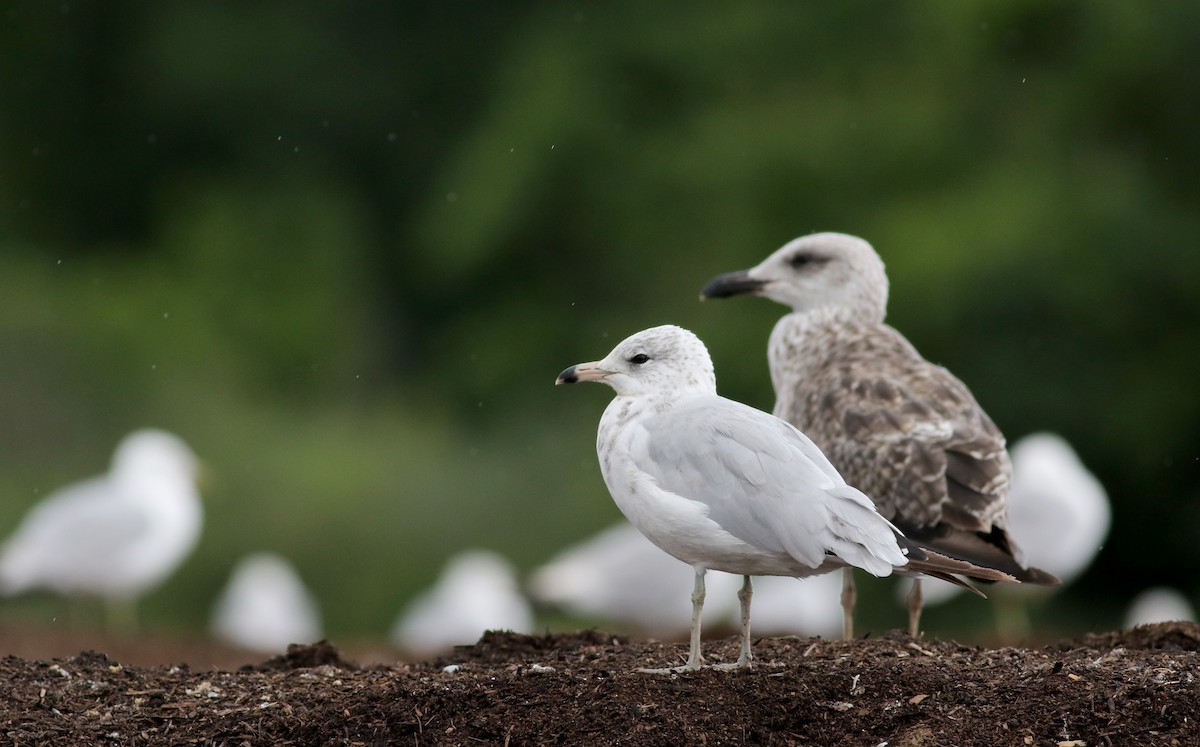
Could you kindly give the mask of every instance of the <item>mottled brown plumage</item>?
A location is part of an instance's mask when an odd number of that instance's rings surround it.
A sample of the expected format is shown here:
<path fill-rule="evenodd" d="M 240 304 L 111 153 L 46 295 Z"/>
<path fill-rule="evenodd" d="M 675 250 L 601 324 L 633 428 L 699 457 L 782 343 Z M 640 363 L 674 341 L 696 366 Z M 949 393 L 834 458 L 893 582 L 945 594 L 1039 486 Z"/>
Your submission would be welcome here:
<path fill-rule="evenodd" d="M 1006 528 L 1006 499 L 1012 471 L 1003 436 L 963 383 L 944 368 L 926 361 L 898 331 L 884 323 L 888 285 L 882 262 L 868 242 L 845 234 L 825 233 L 806 236 L 789 243 L 753 269 L 716 277 L 703 291 L 707 298 L 753 292 L 789 306 L 794 310 L 779 320 L 770 337 L 769 360 L 776 397 L 775 414 L 800 428 L 821 448 L 847 481 L 872 498 L 881 514 L 893 521 L 911 540 L 945 555 L 1006 572 L 1024 583 L 1055 583 L 1054 576 L 1026 567 Z M 920 605 L 918 589 L 910 608 L 910 628 L 914 634 Z"/>

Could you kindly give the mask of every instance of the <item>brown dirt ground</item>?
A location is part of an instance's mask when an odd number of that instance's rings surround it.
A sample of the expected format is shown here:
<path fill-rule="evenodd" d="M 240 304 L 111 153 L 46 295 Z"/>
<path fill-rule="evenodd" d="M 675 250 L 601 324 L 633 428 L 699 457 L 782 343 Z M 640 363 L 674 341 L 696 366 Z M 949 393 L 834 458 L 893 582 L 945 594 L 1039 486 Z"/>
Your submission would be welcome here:
<path fill-rule="evenodd" d="M 598 632 L 540 636 L 493 633 L 434 662 L 356 665 L 328 644 L 294 648 L 286 655 L 255 665 L 197 670 L 184 665 L 132 665 L 93 651 L 51 660 L 29 660 L 10 655 L 0 660 L 0 743 L 16 745 L 669 745 L 888 745 L 892 747 L 932 747 L 940 745 L 1199 745 L 1200 737 L 1200 625 L 1172 623 L 1083 638 L 1039 649 L 974 647 L 895 634 L 846 642 L 793 637 L 755 641 L 756 666 L 750 671 L 652 675 L 633 670 L 682 661 L 686 645 L 630 641 Z M 709 661 L 728 661 L 737 655 L 735 639 L 705 642 Z"/>

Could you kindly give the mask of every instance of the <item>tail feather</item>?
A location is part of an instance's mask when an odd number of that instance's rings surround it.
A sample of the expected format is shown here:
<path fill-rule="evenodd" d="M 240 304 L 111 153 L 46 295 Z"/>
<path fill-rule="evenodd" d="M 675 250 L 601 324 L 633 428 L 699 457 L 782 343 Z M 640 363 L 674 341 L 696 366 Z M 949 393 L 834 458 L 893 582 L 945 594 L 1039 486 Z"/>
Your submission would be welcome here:
<path fill-rule="evenodd" d="M 1039 568 L 1024 565 L 1018 560 L 1019 554 L 1005 530 L 996 526 L 988 533 L 957 530 L 943 523 L 930 527 L 916 527 L 905 525 L 900 527 L 906 539 L 930 552 L 981 567 L 1001 570 L 1022 583 L 1046 586 L 1053 586 L 1061 583 L 1057 577 Z"/>
<path fill-rule="evenodd" d="M 902 536 L 897 538 L 899 543 L 908 556 L 907 570 L 935 577 L 966 589 L 984 598 L 985 594 L 969 582 L 959 577 L 964 577 L 987 583 L 1001 582 L 1020 583 L 1013 575 L 1001 570 L 976 565 L 967 561 L 947 556 L 917 544 Z"/>

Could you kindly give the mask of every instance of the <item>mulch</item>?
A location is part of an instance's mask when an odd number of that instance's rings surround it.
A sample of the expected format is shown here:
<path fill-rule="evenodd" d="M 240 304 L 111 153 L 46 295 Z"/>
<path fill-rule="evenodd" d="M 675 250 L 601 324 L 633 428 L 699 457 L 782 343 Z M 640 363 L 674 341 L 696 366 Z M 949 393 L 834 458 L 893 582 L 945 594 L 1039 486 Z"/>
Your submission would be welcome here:
<path fill-rule="evenodd" d="M 636 672 L 637 668 L 682 663 L 687 646 L 626 639 L 596 631 L 538 636 L 488 632 L 478 643 L 431 662 L 356 665 L 328 643 L 292 647 L 286 655 L 238 668 L 194 671 L 186 665 L 129 666 L 92 650 L 60 659 L 28 660 L 11 655 L 0 660 L 0 743 L 16 745 L 584 745 L 888 745 L 892 747 L 932 747 L 936 745 L 1048 745 L 1058 747 L 1200 744 L 1200 625 L 1169 623 L 1098 635 L 1040 648 L 988 648 L 912 638 L 900 633 L 845 642 L 790 637 L 755 641 L 753 669 L 658 675 Z M 736 639 L 705 642 L 710 663 L 736 659 Z"/>

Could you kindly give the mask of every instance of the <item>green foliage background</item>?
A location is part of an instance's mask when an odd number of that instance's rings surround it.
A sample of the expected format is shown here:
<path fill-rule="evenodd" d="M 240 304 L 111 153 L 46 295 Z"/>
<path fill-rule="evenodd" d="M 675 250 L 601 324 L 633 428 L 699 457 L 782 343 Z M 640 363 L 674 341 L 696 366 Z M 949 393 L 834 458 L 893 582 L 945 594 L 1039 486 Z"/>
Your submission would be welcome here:
<path fill-rule="evenodd" d="M 244 552 L 272 548 L 293 558 L 317 592 L 334 636 L 381 636 L 398 608 L 458 549 L 482 544 L 526 567 L 618 518 L 594 464 L 593 431 L 609 393 L 551 387 L 563 366 L 599 357 L 629 332 L 668 321 L 692 328 L 710 345 L 723 394 L 770 410 L 764 342 L 781 309 L 763 300 L 698 304 L 697 289 L 714 274 L 751 265 L 797 234 L 834 229 L 866 236 L 886 259 L 892 281 L 891 323 L 967 382 L 1011 440 L 1036 429 L 1062 432 L 1109 487 L 1116 527 L 1093 570 L 1040 616 L 1063 630 L 1116 625 L 1124 601 L 1142 587 L 1167 582 L 1193 593 L 1200 556 L 1200 365 L 1200 4 L 1171 2 L 997 0 L 969 3 L 351 3 L 9 2 L 0 29 L 0 521 L 6 533 L 30 505 L 61 484 L 101 470 L 120 435 L 148 423 L 181 433 L 211 468 L 205 536 L 195 557 L 143 606 L 156 625 L 199 630 L 232 562 Z M 962 634 L 989 614 L 985 605 L 966 599 L 953 614 L 928 614 L 929 630 Z M 890 595 L 865 589 L 875 629 L 901 624 Z M 43 614 L 36 601 L 5 603 L 6 614 Z"/>

